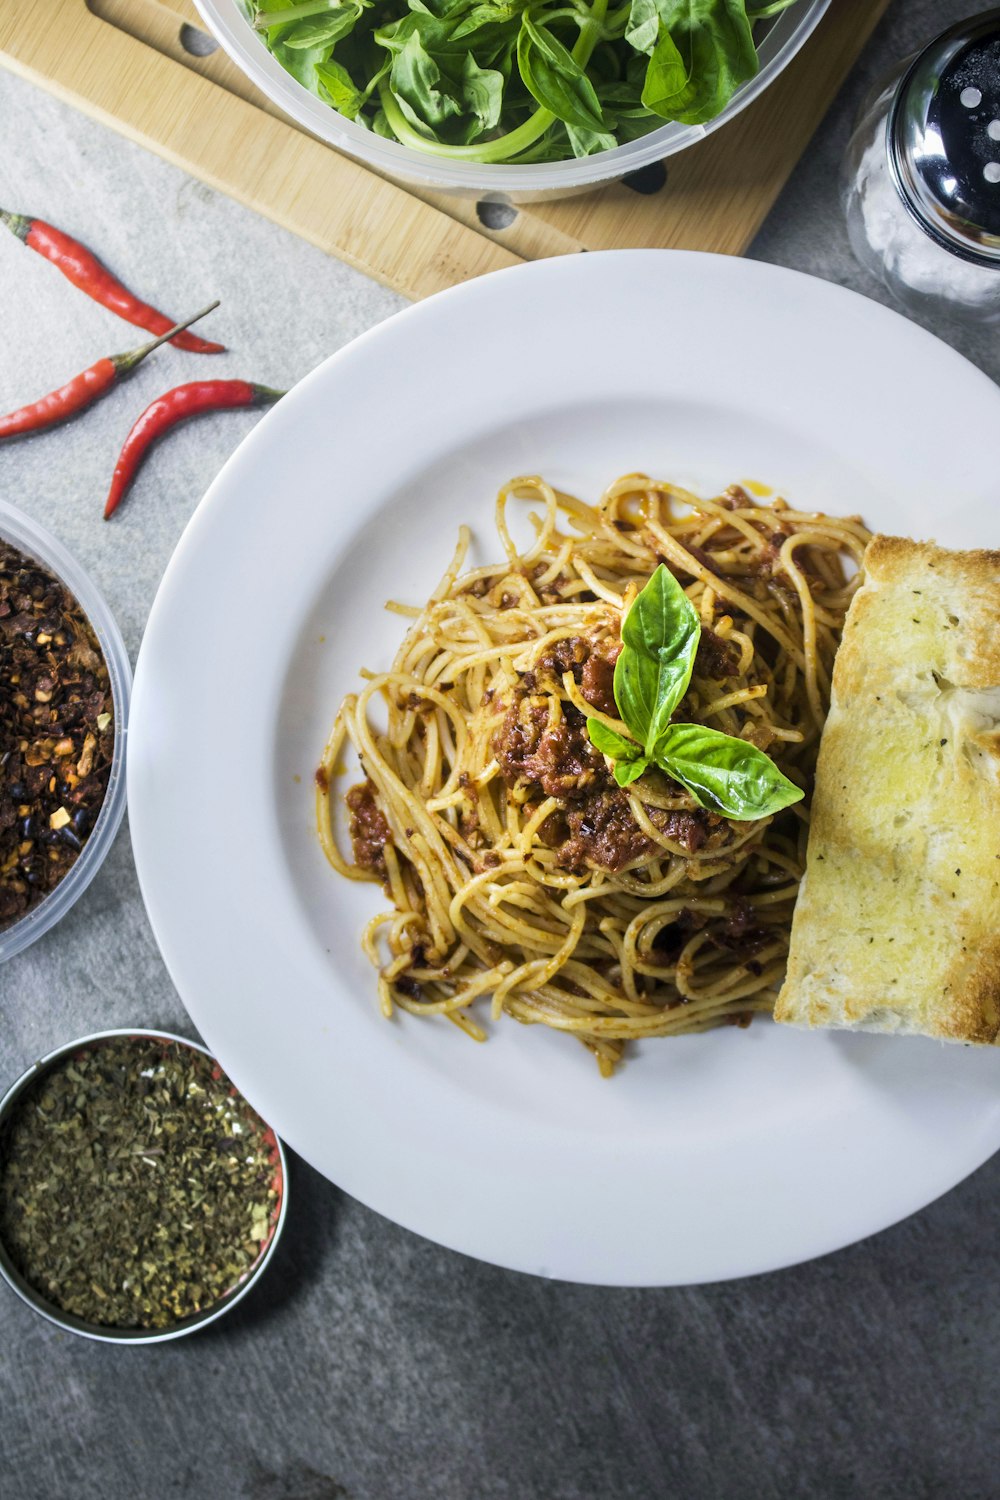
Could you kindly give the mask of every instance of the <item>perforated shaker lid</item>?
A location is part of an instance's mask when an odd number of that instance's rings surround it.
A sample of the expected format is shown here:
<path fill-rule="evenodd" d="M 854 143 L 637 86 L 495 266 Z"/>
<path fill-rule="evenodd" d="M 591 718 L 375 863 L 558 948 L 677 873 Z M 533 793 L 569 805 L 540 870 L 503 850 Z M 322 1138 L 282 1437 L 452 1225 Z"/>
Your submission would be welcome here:
<path fill-rule="evenodd" d="M 889 117 L 887 139 L 890 170 L 908 210 L 936 241 L 965 259 L 1000 269 L 1000 9 L 991 9 L 946 30 L 919 54 L 899 84 Z"/>

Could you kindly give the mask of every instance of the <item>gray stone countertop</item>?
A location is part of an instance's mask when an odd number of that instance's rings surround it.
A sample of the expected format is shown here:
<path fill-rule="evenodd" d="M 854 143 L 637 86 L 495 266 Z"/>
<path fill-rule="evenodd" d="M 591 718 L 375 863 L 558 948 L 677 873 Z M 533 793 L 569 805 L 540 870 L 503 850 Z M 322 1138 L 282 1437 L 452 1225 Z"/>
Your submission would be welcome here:
<path fill-rule="evenodd" d="M 994 1397 L 1000 1309 L 993 1280 L 1000 1241 L 1000 1157 L 918 1216 L 856 1247 L 780 1274 L 696 1289 L 616 1291 L 547 1283 L 468 1260 L 391 1225 L 295 1161 L 291 1217 L 272 1272 L 227 1320 L 191 1339 L 145 1351 L 99 1346 L 57 1331 L 0 1286 L 0 1491 L 7 1500 L 164 1500 L 175 1495 L 262 1500 L 787 1500 L 791 1497 L 959 1497 L 982 1500 L 1000 1495 L 1000 1442 Z M 151 299 L 179 315 L 219 295 L 225 306 L 205 329 L 230 345 L 211 370 L 284 387 L 402 304 L 399 298 L 22 81 L 0 73 L 1 202 L 79 233 Z M 176 541 L 205 488 L 256 419 L 241 411 L 208 418 L 179 431 L 155 452 L 115 526 L 101 525 L 100 508 L 124 429 L 148 398 L 205 367 L 168 348 L 81 422 L 0 450 L 0 492 L 58 534 L 98 582 L 117 615 L 133 660 L 156 588 Z M 193 1031 L 165 970 L 144 913 L 125 827 L 97 880 L 58 928 L 0 971 L 0 1083 L 53 1046 L 91 1029 L 136 1023 Z M 969 8 L 967 0 L 896 0 L 758 238 L 751 254 L 883 296 L 851 258 L 838 202 L 837 172 L 853 110 L 864 87 L 884 68 Z M 7 235 L 0 242 L 0 410 L 46 391 L 102 353 L 129 348 L 143 337 L 82 296 Z M 936 330 L 996 379 L 1000 353 L 995 337 L 958 335 Z"/>

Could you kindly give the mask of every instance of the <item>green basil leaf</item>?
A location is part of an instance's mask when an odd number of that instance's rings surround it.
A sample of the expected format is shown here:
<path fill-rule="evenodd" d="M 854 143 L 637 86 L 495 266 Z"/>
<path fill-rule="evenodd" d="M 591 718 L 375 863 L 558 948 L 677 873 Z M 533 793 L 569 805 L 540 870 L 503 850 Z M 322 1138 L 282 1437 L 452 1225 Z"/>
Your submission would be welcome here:
<path fill-rule="evenodd" d="M 604 124 L 600 106 L 592 84 L 572 55 L 544 25 L 536 24 L 527 12 L 523 15 L 517 43 L 517 59 L 522 81 L 536 102 L 564 122 L 585 131 L 603 132 Z"/>
<path fill-rule="evenodd" d="M 660 30 L 659 0 L 632 0 L 629 16 L 625 32 L 625 39 L 635 51 L 652 56 Z"/>
<path fill-rule="evenodd" d="M 673 724 L 662 741 L 656 757 L 657 764 L 669 775 L 686 787 L 701 806 L 736 821 L 755 820 L 769 816 L 802 799 L 804 792 L 787 778 L 767 755 L 746 741 L 697 724 Z"/>
<path fill-rule="evenodd" d="M 641 89 L 641 80 L 637 88 L 625 79 L 611 84 L 598 85 L 597 92 L 608 130 L 614 133 L 616 143 L 620 144 L 638 138 L 662 124 L 659 118 L 641 104 L 639 93 Z M 636 58 L 642 64 L 642 58 Z"/>
<path fill-rule="evenodd" d="M 613 774 L 618 785 L 624 787 L 637 779 L 647 770 L 650 763 L 649 758 L 642 754 L 641 746 L 617 733 L 600 720 L 590 717 L 587 721 L 587 729 L 590 740 L 601 752 L 613 760 Z"/>
<path fill-rule="evenodd" d="M 490 66 L 501 57 L 512 54 L 520 24 L 519 14 L 507 14 L 506 8 L 492 5 L 477 5 L 463 16 L 456 9 L 446 16 L 439 17 L 426 10 L 414 10 L 403 15 L 401 19 L 383 25 L 374 32 L 375 42 L 393 52 L 400 52 L 415 31 L 426 49 L 441 66 L 446 58 L 451 60 L 457 78 L 464 58 L 472 49 L 479 67 Z"/>
<path fill-rule="evenodd" d="M 629 609 L 622 626 L 623 649 L 617 660 L 614 675 L 614 695 L 621 717 L 651 758 L 658 758 L 658 745 L 689 685 L 701 631 L 699 616 L 674 576 L 661 563 Z"/>
<path fill-rule="evenodd" d="M 647 50 L 653 21 L 649 3 L 656 9 L 655 39 L 642 92 L 642 103 L 660 117 L 686 124 L 702 124 L 715 117 L 728 103 L 738 87 L 756 74 L 759 64 L 744 0 L 633 0 L 638 7 L 634 27 L 630 16 L 629 29 Z"/>
<path fill-rule="evenodd" d="M 439 18 L 449 17 L 461 10 L 466 8 L 467 0 L 407 0 L 408 8 L 414 12 L 423 12 Z"/>
<path fill-rule="evenodd" d="M 390 75 L 391 88 L 403 112 L 415 127 L 435 135 L 440 127 L 462 113 L 462 106 L 455 97 L 437 62 L 425 46 L 418 31 L 412 30 L 400 51 L 394 57 Z"/>
<path fill-rule="evenodd" d="M 393 54 L 389 83 L 398 104 L 408 121 L 423 133 L 446 143 L 467 145 L 497 126 L 503 103 L 505 79 L 501 71 L 481 66 L 466 43 L 454 44 L 452 35 L 453 23 L 421 11 L 375 33 L 375 39 Z"/>
<path fill-rule="evenodd" d="M 324 16 L 341 5 L 344 0 L 276 0 L 270 9 L 249 4 L 247 0 L 239 0 L 256 29 L 269 32 L 281 27 L 287 32 L 290 26 L 315 16 Z M 275 34 L 280 38 L 281 32 Z"/>
<path fill-rule="evenodd" d="M 316 73 L 316 66 L 328 58 L 330 51 L 328 46 L 310 49 L 287 49 L 280 41 L 269 43 L 270 49 L 278 62 L 303 86 L 326 103 L 325 94 L 322 93 Z"/>
<path fill-rule="evenodd" d="M 499 71 L 479 67 L 471 52 L 466 52 L 464 59 L 461 80 L 462 101 L 467 113 L 475 117 L 481 131 L 492 130 L 499 121 L 503 98 L 504 78 Z"/>
<path fill-rule="evenodd" d="M 606 116 L 611 112 L 617 117 L 631 115 L 642 115 L 648 118 L 655 118 L 641 105 L 636 88 L 626 80 L 620 80 L 613 83 L 602 84 L 597 87 L 598 97 Z"/>
<path fill-rule="evenodd" d="M 492 3 L 492 0 L 486 0 L 486 3 L 473 4 L 459 20 L 452 34 L 452 39 L 456 41 L 469 38 L 473 34 L 489 26 L 499 26 L 508 25 L 519 15 L 522 5 L 510 0 L 510 3 Z"/>
<path fill-rule="evenodd" d="M 375 42 L 395 54 L 401 53 L 414 35 L 418 37 L 426 52 L 437 58 L 448 48 L 455 23 L 452 19 L 440 19 L 423 10 L 404 14 L 400 19 L 389 22 L 375 30 L 373 34 Z"/>
<path fill-rule="evenodd" d="M 624 112 L 615 116 L 614 128 L 617 141 L 621 144 L 641 138 L 662 123 L 656 115 L 642 107 L 636 110 Z"/>
<path fill-rule="evenodd" d="M 659 118 L 674 118 L 675 113 L 684 111 L 693 97 L 690 87 L 691 79 L 687 64 L 669 32 L 663 31 L 658 35 L 645 76 L 641 98 L 644 106 L 648 108 Z"/>
<path fill-rule="evenodd" d="M 607 131 L 598 132 L 580 129 L 574 125 L 566 124 L 566 130 L 571 144 L 574 157 L 579 158 L 615 147 L 618 143 L 615 135 Z"/>
<path fill-rule="evenodd" d="M 363 12 L 360 4 L 349 4 L 339 8 L 327 16 L 322 16 L 296 23 L 280 39 L 282 46 L 294 50 L 302 50 L 316 48 L 328 48 L 335 42 L 353 29 Z"/>
<path fill-rule="evenodd" d="M 624 788 L 643 775 L 648 768 L 650 762 L 647 757 L 641 756 L 637 761 L 615 761 L 613 768 L 614 779 L 619 786 Z"/>
<path fill-rule="evenodd" d="M 356 119 L 366 100 L 365 94 L 357 88 L 346 68 L 332 59 L 328 62 L 316 65 L 316 76 L 330 97 L 333 106 L 339 113 L 352 120 Z"/>
<path fill-rule="evenodd" d="M 642 755 L 642 747 L 634 741 L 620 735 L 601 720 L 589 716 L 586 725 L 589 738 L 596 748 L 613 760 L 632 761 L 638 760 Z"/>

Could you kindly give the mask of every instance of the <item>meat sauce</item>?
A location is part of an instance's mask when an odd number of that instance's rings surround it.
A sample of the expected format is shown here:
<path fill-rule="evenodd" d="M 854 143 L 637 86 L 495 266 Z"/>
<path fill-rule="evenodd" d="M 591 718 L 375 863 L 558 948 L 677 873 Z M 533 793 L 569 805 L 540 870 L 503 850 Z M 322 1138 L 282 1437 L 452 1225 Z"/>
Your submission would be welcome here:
<path fill-rule="evenodd" d="M 558 798 L 564 806 L 547 818 L 539 833 L 545 843 L 556 850 L 559 864 L 573 870 L 591 865 L 614 873 L 652 855 L 660 846 L 634 820 L 627 791 L 619 787 L 607 768 L 605 758 L 588 739 L 585 716 L 572 705 L 563 701 L 561 721 L 550 726 L 548 699 L 536 693 L 539 675 L 544 672 L 557 680 L 570 671 L 584 698 L 600 711 L 617 714 L 613 692 L 614 665 L 622 646 L 617 642 L 573 638 L 558 642 L 539 662 L 537 671 L 524 675 L 492 744 L 505 783 L 512 787 L 519 782 L 536 787 L 540 796 Z M 692 854 L 702 848 L 721 820 L 699 809 L 671 811 L 650 808 L 647 813 L 653 825 Z"/>
<path fill-rule="evenodd" d="M 345 799 L 350 815 L 349 830 L 355 864 L 362 868 L 369 869 L 384 879 L 387 873 L 384 856 L 384 847 L 390 840 L 390 830 L 386 820 L 378 808 L 375 799 L 375 789 L 370 781 L 366 780 L 348 790 Z"/>
<path fill-rule="evenodd" d="M 585 715 L 563 700 L 561 720 L 549 724 L 549 694 L 539 691 L 544 678 L 556 685 L 569 672 L 587 703 L 608 715 L 617 715 L 613 685 L 615 663 L 621 651 L 621 642 L 574 637 L 558 641 L 519 682 L 492 746 L 505 785 L 526 785 L 537 793 L 538 802 L 553 797 L 562 804 L 538 830 L 543 843 L 555 850 L 558 863 L 571 871 L 594 867 L 615 873 L 654 855 L 660 847 L 638 824 L 632 812 L 628 792 L 616 784 L 604 758 L 588 738 Z M 355 864 L 386 879 L 384 849 L 391 837 L 387 822 L 377 805 L 374 786 L 368 780 L 350 789 L 346 797 Z M 647 808 L 648 819 L 661 833 L 693 855 L 710 841 L 722 843 L 729 832 L 724 820 L 702 809 L 670 810 Z M 720 679 L 736 671 L 737 654 L 732 646 L 704 627 L 696 667 L 703 676 Z"/>

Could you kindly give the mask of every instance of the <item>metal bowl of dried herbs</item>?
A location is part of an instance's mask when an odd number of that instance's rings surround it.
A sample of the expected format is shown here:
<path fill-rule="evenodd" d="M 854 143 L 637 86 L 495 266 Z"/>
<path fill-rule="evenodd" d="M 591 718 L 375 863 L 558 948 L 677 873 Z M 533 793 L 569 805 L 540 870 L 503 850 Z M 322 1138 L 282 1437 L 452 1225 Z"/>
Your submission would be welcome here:
<path fill-rule="evenodd" d="M 283 1147 L 202 1046 L 169 1033 L 145 1029 L 98 1032 L 54 1051 L 28 1069 L 0 1101 L 0 1275 L 39 1313 L 69 1331 L 107 1342 L 154 1343 L 183 1336 L 222 1316 L 244 1297 L 268 1265 L 283 1227 L 287 1203 L 287 1169 Z"/>
<path fill-rule="evenodd" d="M 89 885 L 112 844 L 125 808 L 125 744 L 131 672 L 122 637 L 99 591 L 67 550 L 20 510 L 0 500 L 0 961 L 22 950 L 59 920 Z"/>

